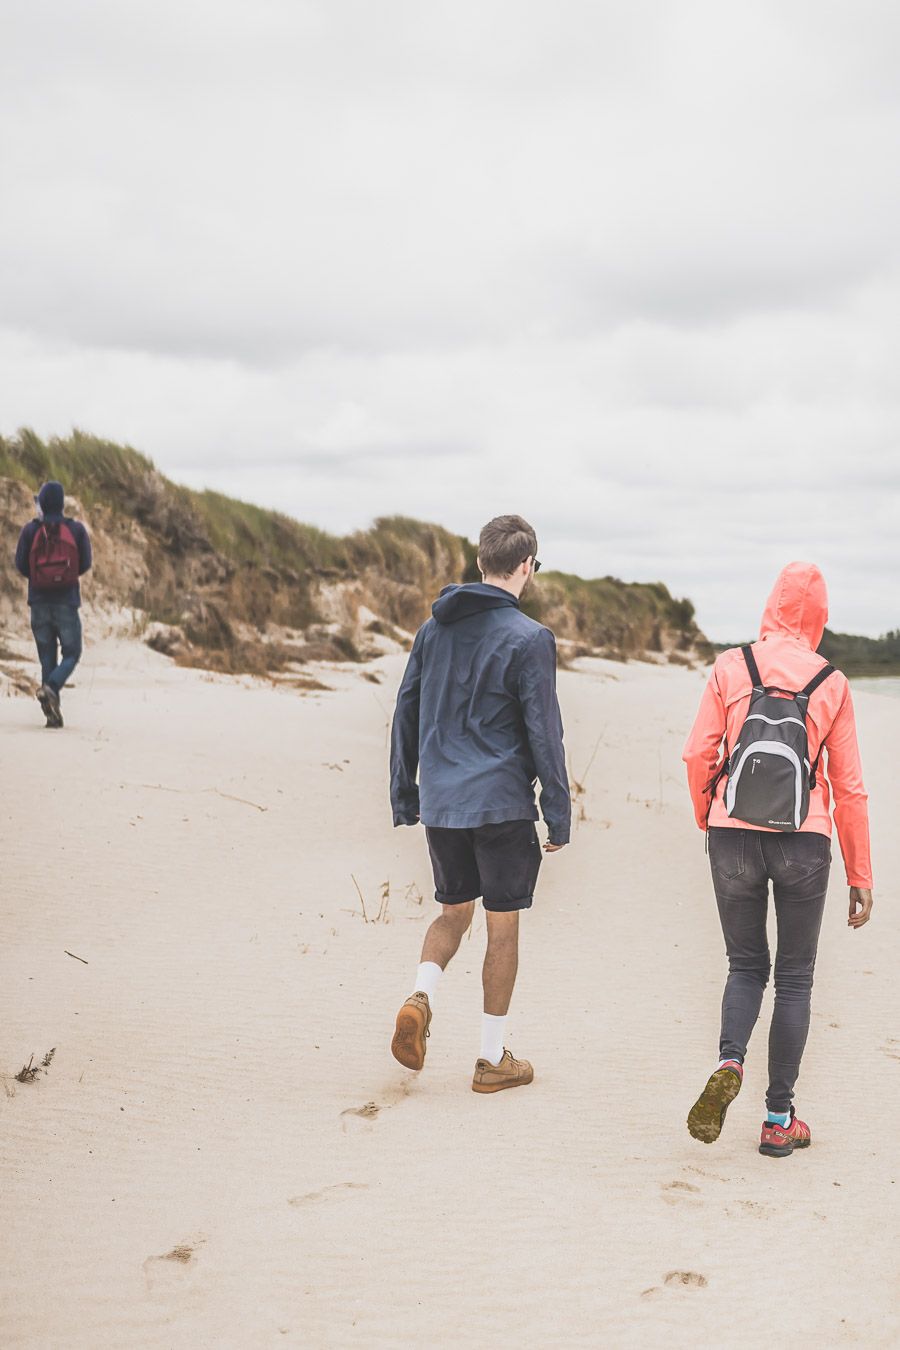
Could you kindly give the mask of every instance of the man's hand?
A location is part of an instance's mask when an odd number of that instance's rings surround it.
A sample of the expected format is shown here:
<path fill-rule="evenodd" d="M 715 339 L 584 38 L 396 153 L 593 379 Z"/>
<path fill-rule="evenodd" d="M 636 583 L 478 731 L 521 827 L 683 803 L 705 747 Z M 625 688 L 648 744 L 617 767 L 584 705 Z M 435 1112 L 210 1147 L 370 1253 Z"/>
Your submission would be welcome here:
<path fill-rule="evenodd" d="M 848 925 L 852 928 L 860 928 L 870 920 L 873 904 L 872 889 L 856 887 L 851 887 L 849 894 L 849 912 Z"/>
<path fill-rule="evenodd" d="M 543 846 L 544 851 L 551 853 L 558 851 L 565 847 L 565 844 L 553 844 L 548 840 Z"/>

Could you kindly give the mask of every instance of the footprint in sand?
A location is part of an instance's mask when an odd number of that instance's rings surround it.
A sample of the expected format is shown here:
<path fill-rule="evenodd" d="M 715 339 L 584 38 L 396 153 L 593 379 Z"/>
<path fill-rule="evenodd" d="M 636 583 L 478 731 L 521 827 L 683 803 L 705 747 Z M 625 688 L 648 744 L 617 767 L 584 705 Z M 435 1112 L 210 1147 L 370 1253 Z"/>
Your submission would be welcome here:
<path fill-rule="evenodd" d="M 359 1107 L 345 1109 L 340 1115 L 343 1130 L 369 1128 L 378 1117 L 381 1109 L 377 1103 L 370 1101 Z"/>
<path fill-rule="evenodd" d="M 288 1198 L 287 1204 L 298 1208 L 312 1206 L 327 1199 L 337 1199 L 351 1191 L 367 1190 L 369 1186 L 365 1183 L 344 1182 L 330 1185 L 320 1190 Z"/>
<path fill-rule="evenodd" d="M 721 1182 L 726 1184 L 730 1184 L 729 1179 L 723 1176 L 696 1166 L 686 1165 L 682 1170 L 686 1171 L 704 1178 Z"/>
<path fill-rule="evenodd" d="M 390 1088 L 380 1095 L 383 1099 L 381 1103 L 370 1101 L 359 1107 L 347 1108 L 340 1113 L 342 1128 L 345 1132 L 351 1129 L 367 1129 L 372 1127 L 382 1110 L 391 1108 L 410 1095 L 411 1083 L 405 1082 L 398 1087 Z"/>
<path fill-rule="evenodd" d="M 670 1288 L 702 1288 L 708 1286 L 708 1279 L 695 1271 L 669 1271 L 664 1278 L 664 1286 Z M 646 1300 L 655 1299 L 665 1294 L 665 1288 L 661 1286 L 653 1286 L 641 1292 L 640 1298 Z"/>
<path fill-rule="evenodd" d="M 195 1263 L 196 1252 L 206 1241 L 202 1237 L 178 1244 L 169 1251 L 161 1255 L 148 1257 L 142 1264 L 148 1287 L 152 1291 L 174 1289 L 185 1282 Z"/>
<path fill-rule="evenodd" d="M 666 1286 L 693 1288 L 703 1288 L 708 1286 L 708 1279 L 698 1272 L 673 1270 L 667 1273 L 664 1280 Z"/>
<path fill-rule="evenodd" d="M 668 1204 L 681 1206 L 685 1205 L 695 1207 L 702 1205 L 702 1198 L 699 1187 L 687 1182 L 676 1180 L 662 1186 L 662 1199 Z"/>

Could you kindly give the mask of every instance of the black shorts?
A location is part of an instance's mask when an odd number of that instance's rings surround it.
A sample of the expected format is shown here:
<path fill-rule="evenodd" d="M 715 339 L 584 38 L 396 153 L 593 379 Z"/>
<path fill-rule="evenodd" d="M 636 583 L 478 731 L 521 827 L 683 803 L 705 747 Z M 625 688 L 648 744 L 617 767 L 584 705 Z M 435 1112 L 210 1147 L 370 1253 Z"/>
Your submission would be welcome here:
<path fill-rule="evenodd" d="M 462 904 L 483 897 L 484 909 L 492 911 L 505 912 L 530 908 L 542 859 L 542 853 L 534 823 L 529 820 L 515 820 L 471 828 L 426 827 L 426 835 L 432 862 L 435 884 L 435 899 L 442 904 Z"/>

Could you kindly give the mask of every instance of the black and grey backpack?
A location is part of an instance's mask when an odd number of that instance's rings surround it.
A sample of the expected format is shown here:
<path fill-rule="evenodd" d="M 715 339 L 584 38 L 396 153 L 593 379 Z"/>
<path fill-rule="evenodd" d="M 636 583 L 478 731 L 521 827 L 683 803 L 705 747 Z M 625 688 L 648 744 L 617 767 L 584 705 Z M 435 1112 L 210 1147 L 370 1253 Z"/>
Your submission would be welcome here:
<path fill-rule="evenodd" d="M 819 757 L 810 765 L 806 719 L 810 695 L 835 671 L 833 666 L 825 665 L 799 693 L 764 685 L 751 646 L 744 646 L 742 651 L 753 686 L 748 713 L 741 730 L 739 739 L 723 765 L 727 780 L 724 802 L 728 816 L 752 825 L 788 832 L 798 831 L 808 815 L 811 790 L 815 788 Z"/>

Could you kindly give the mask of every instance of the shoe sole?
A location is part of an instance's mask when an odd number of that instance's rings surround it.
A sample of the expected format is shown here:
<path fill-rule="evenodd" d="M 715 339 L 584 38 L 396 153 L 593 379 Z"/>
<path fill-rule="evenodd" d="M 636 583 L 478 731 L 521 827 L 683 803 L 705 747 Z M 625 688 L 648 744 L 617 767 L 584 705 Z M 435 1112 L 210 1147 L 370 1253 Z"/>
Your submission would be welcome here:
<path fill-rule="evenodd" d="M 811 1145 L 811 1138 L 807 1140 L 795 1143 L 788 1146 L 781 1146 L 760 1144 L 758 1151 L 761 1155 L 778 1158 L 790 1157 L 795 1150 L 807 1148 Z"/>
<path fill-rule="evenodd" d="M 742 1083 L 740 1078 L 729 1069 L 719 1069 L 712 1074 L 705 1088 L 689 1113 L 687 1120 L 688 1129 L 693 1138 L 707 1144 L 717 1141 L 721 1132 L 728 1107 L 741 1090 Z"/>
<path fill-rule="evenodd" d="M 395 1031 L 391 1044 L 392 1055 L 402 1066 L 414 1071 L 421 1070 L 424 1065 L 426 1049 L 425 1032 L 428 1024 L 423 1015 L 413 1009 L 404 1006 L 397 1015 Z"/>
<path fill-rule="evenodd" d="M 43 690 L 39 690 L 36 695 L 37 699 L 46 718 L 46 727 L 53 729 L 58 729 L 63 727 L 63 720 L 61 712 L 53 702 L 50 697 L 44 694 Z"/>
<path fill-rule="evenodd" d="M 480 1084 L 473 1082 L 472 1087 L 472 1091 L 482 1094 L 494 1093 L 500 1091 L 530 1084 L 533 1080 L 533 1072 L 529 1077 L 505 1082 L 499 1082 L 495 1084 Z"/>

